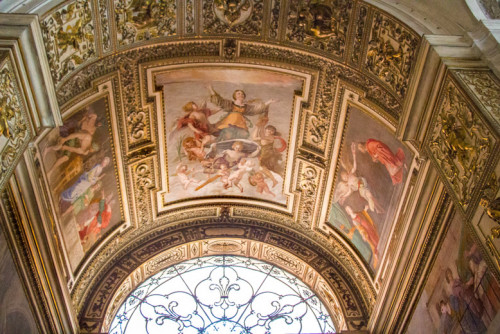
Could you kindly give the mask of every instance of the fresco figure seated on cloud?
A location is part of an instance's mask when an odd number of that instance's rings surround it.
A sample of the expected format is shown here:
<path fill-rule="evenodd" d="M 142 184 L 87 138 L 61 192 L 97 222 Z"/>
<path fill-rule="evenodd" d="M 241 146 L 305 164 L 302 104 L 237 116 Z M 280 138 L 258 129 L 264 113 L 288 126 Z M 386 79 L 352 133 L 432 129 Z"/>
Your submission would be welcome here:
<path fill-rule="evenodd" d="M 277 101 L 273 99 L 271 99 L 264 103 L 260 100 L 246 101 L 246 93 L 242 90 L 235 90 L 232 96 L 233 100 L 226 99 L 222 97 L 209 84 L 208 88 L 211 94 L 210 101 L 221 108 L 221 109 L 228 114 L 220 120 L 216 125 L 217 130 L 221 132 L 218 133 L 218 140 L 222 141 L 234 139 L 247 139 L 250 135 L 248 128 L 253 126 L 251 120 L 247 117 L 262 114 L 267 115 L 269 109 L 269 105 Z"/>

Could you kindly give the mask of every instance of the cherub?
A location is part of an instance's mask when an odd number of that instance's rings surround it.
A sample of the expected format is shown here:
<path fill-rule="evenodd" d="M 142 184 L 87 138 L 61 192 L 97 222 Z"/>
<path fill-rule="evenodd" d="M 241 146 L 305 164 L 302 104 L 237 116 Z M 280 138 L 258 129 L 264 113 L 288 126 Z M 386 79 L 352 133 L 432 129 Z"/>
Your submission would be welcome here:
<path fill-rule="evenodd" d="M 230 171 L 227 165 L 228 164 L 221 164 L 217 173 L 215 174 L 218 176 L 219 176 L 221 182 L 222 182 L 224 189 L 228 189 L 231 185 L 231 182 L 229 181 Z"/>
<path fill-rule="evenodd" d="M 265 181 L 265 178 L 263 173 L 262 172 L 258 172 L 250 176 L 248 180 L 251 185 L 256 187 L 258 192 L 261 193 L 266 193 L 271 195 L 275 198 L 275 194 L 269 189 L 269 187 Z"/>
<path fill-rule="evenodd" d="M 249 172 L 253 170 L 254 162 L 250 160 L 247 161 L 246 159 L 241 159 L 237 166 L 237 169 L 231 172 L 230 177 L 229 175 L 228 182 L 233 185 L 234 185 L 239 188 L 241 192 L 243 192 L 243 188 L 241 184 L 239 183 L 243 177 L 246 172 Z"/>
<path fill-rule="evenodd" d="M 187 189 L 190 184 L 198 185 L 200 181 L 198 181 L 193 178 L 189 177 L 189 173 L 190 174 L 195 170 L 193 169 L 189 170 L 187 165 L 185 164 L 179 164 L 176 168 L 176 172 L 177 176 L 184 187 L 184 189 Z"/>

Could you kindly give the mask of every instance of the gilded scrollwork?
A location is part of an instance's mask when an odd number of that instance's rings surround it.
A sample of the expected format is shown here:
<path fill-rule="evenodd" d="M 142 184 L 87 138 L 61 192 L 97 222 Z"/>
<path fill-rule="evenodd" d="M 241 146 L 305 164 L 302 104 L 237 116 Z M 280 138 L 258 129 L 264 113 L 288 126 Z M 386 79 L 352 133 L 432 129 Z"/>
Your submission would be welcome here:
<path fill-rule="evenodd" d="M 368 7 L 361 4 L 357 10 L 357 19 L 354 30 L 355 30 L 352 45 L 352 51 L 350 54 L 349 61 L 358 66 L 361 59 L 361 55 L 363 44 L 363 39 L 367 25 L 368 11 Z"/>
<path fill-rule="evenodd" d="M 101 40 L 103 52 L 107 52 L 111 50 L 111 37 L 110 33 L 109 14 L 108 9 L 109 7 L 108 0 L 99 0 L 98 4 L 99 8 L 99 15 L 101 35 Z"/>
<path fill-rule="evenodd" d="M 324 60 L 324 58 L 287 49 L 275 48 L 269 46 L 252 43 L 241 42 L 239 44 L 239 55 L 243 57 L 282 61 L 286 61 L 287 63 L 300 65 L 307 64 L 313 68 L 324 69 L 328 69 L 331 78 L 337 78 L 350 83 L 365 91 L 366 97 L 363 99 L 371 102 L 380 107 L 392 117 L 397 120 L 402 110 L 401 104 L 386 88 L 375 80 L 359 72 L 348 67 Z"/>
<path fill-rule="evenodd" d="M 172 58 L 187 54 L 203 56 L 209 55 L 212 56 L 219 55 L 220 44 L 217 42 L 194 42 L 190 43 L 182 43 L 165 46 L 157 46 L 139 49 L 135 49 L 116 55 L 111 55 L 89 65 L 85 67 L 77 74 L 69 79 L 63 87 L 57 91 L 58 102 L 62 105 L 79 94 L 91 87 L 93 80 L 96 76 L 103 76 L 109 73 L 118 71 L 120 75 L 121 88 L 123 96 L 123 107 L 126 112 L 125 117 L 127 124 L 127 133 L 129 145 L 132 146 L 148 140 L 150 134 L 149 127 L 149 113 L 145 111 L 140 102 L 140 89 L 138 81 L 139 73 L 139 64 L 153 59 Z"/>
<path fill-rule="evenodd" d="M 236 0 L 232 1 L 220 0 L 204 0 L 203 5 L 203 33 L 212 34 L 233 33 L 249 35 L 261 35 L 262 30 L 264 5 L 262 0 Z"/>
<path fill-rule="evenodd" d="M 185 33 L 188 34 L 194 34 L 195 30 L 195 11 L 194 4 L 193 0 L 186 0 L 185 5 L 185 23 L 184 21 L 185 27 Z"/>
<path fill-rule="evenodd" d="M 492 72 L 488 71 L 459 70 L 455 72 L 459 80 L 463 82 L 465 86 L 489 115 L 496 122 L 496 126 L 500 129 L 500 84 Z"/>
<path fill-rule="evenodd" d="M 371 33 L 368 44 L 364 62 L 364 66 L 367 71 L 389 86 L 394 93 L 401 99 L 405 96 L 408 86 L 409 79 L 413 64 L 416 57 L 420 40 L 417 34 L 413 32 L 402 24 L 391 18 L 379 12 L 374 15 L 371 29 Z"/>
<path fill-rule="evenodd" d="M 471 202 L 474 194 L 486 167 L 495 145 L 495 139 L 483 122 L 477 115 L 471 104 L 466 98 L 464 94 L 453 81 L 448 79 L 441 95 L 432 129 L 429 145 L 431 151 L 441 170 L 454 192 L 462 209 L 466 210 Z"/>
<path fill-rule="evenodd" d="M 282 0 L 272 0 L 271 13 L 270 31 L 269 33 L 271 38 L 276 39 L 278 38 L 279 21 L 280 15 L 280 9 L 282 4 Z"/>
<path fill-rule="evenodd" d="M 0 53 L 0 189 L 1 189 L 15 166 L 16 161 L 20 157 L 27 145 L 30 136 L 30 132 L 28 127 L 29 121 L 26 115 L 26 109 L 24 104 L 21 90 L 16 76 L 14 70 L 14 64 L 9 57 L 4 54 L 3 60 Z"/>
<path fill-rule="evenodd" d="M 343 58 L 345 53 L 347 34 L 351 14 L 354 2 L 346 0 L 317 0 L 311 1 L 295 0 L 290 2 L 290 9 L 288 14 L 287 31 L 286 36 L 289 41 L 300 43 L 328 53 L 337 58 Z"/>
<path fill-rule="evenodd" d="M 137 221 L 139 225 L 143 225 L 147 224 L 150 220 L 151 214 L 151 205 L 150 196 L 151 189 L 155 187 L 153 175 L 153 170 L 150 162 L 144 162 L 140 163 L 133 168 L 134 172 L 135 182 L 135 192 L 136 207 Z"/>
<path fill-rule="evenodd" d="M 176 1 L 160 0 L 143 1 L 133 0 L 114 0 L 115 19 L 117 30 L 117 38 L 120 45 L 127 45 L 138 42 L 166 36 L 171 36 L 176 34 L 177 30 L 176 5 Z"/>
<path fill-rule="evenodd" d="M 319 188 L 319 184 L 322 173 L 314 166 L 305 163 L 301 163 L 299 178 L 298 183 L 298 189 L 301 193 L 301 209 L 298 215 L 298 219 L 297 220 L 305 226 L 310 226 L 313 221 L 315 210 L 315 205 Z"/>
<path fill-rule="evenodd" d="M 96 52 L 94 32 L 95 26 L 92 17 L 92 10 L 90 2 L 85 0 L 77 0 L 58 9 L 45 18 L 41 22 L 42 34 L 49 63 L 53 78 L 56 84 L 65 76 L 90 59 L 96 57 Z"/>
<path fill-rule="evenodd" d="M 317 106 L 313 114 L 309 116 L 307 121 L 304 142 L 323 152 L 325 149 L 329 133 L 331 119 L 334 109 L 336 85 L 338 76 L 334 68 L 328 66 L 326 71 L 324 72 L 322 85 L 318 97 Z"/>

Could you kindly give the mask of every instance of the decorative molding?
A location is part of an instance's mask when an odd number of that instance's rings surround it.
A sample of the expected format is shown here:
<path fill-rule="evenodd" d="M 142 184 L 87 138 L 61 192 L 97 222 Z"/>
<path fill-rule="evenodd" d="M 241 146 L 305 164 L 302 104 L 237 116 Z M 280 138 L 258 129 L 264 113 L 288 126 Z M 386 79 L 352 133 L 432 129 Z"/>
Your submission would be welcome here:
<path fill-rule="evenodd" d="M 437 104 L 434 118 L 430 125 L 430 133 L 427 145 L 434 159 L 456 198 L 462 210 L 466 211 L 473 202 L 482 178 L 487 170 L 497 141 L 485 123 L 479 116 L 473 105 L 449 75 L 443 85 Z"/>
<path fill-rule="evenodd" d="M 178 221 L 177 226 L 163 227 L 159 230 L 150 230 L 149 236 L 144 235 L 136 239 L 135 243 L 129 244 L 124 248 L 114 246 L 113 260 L 100 268 L 99 273 L 95 272 L 92 280 L 86 284 L 85 288 L 81 292 L 86 291 L 85 296 L 80 296 L 76 305 L 80 315 L 79 317 L 81 325 L 91 327 L 90 322 L 103 322 L 105 315 L 105 309 L 113 300 L 113 296 L 127 276 L 147 260 L 168 250 L 187 243 L 200 240 L 216 238 L 231 238 L 252 240 L 274 245 L 300 259 L 307 262 L 325 278 L 337 296 L 342 307 L 348 304 L 350 316 L 346 316 L 346 322 L 361 319 L 367 320 L 368 311 L 362 297 L 364 294 L 357 290 L 358 281 L 346 278 L 345 267 L 336 265 L 338 258 L 329 254 L 326 250 L 298 233 L 286 228 L 245 219 L 236 219 L 229 216 L 223 216 L 215 219 Z M 335 286 L 343 287 L 340 295 Z M 323 274 L 328 269 L 328 278 Z"/>
<path fill-rule="evenodd" d="M 291 42 L 303 44 L 309 47 L 328 54 L 334 58 L 339 59 L 344 59 L 346 46 L 347 34 L 349 27 L 354 2 L 346 0 L 332 1 L 334 0 L 316 1 L 312 2 L 301 0 L 291 0 L 289 7 L 286 35 L 287 40 Z"/>
<path fill-rule="evenodd" d="M 477 104 L 484 112 L 485 116 L 489 119 L 499 135 L 500 135 L 500 83 L 498 79 L 491 71 L 485 70 L 453 70 L 452 73 L 454 73 L 467 91 Z"/>
<path fill-rule="evenodd" d="M 152 40 L 157 38 L 176 35 L 177 31 L 177 11 L 176 1 L 160 0 L 153 0 L 145 2 L 139 1 L 114 0 L 114 14 L 116 27 L 117 39 L 119 46 L 124 46 L 143 41 Z"/>
<path fill-rule="evenodd" d="M 363 62 L 365 70 L 383 82 L 401 99 L 405 97 L 408 87 L 409 78 L 418 52 L 418 47 L 420 43 L 420 37 L 414 32 L 398 21 L 380 12 L 375 12 L 372 23 L 370 36 L 365 56 Z"/>
<path fill-rule="evenodd" d="M 264 10 L 264 4 L 263 0 L 237 0 L 237 5 L 234 10 L 229 7 L 225 0 L 203 0 L 203 6 L 202 10 L 203 20 L 203 32 L 206 34 L 222 34 L 226 33 L 235 34 L 260 36 L 262 33 Z"/>
<path fill-rule="evenodd" d="M 102 50 L 102 53 L 106 53 L 112 51 L 112 40 L 110 27 L 109 0 L 98 0 L 99 26 L 99 30 L 101 34 L 100 39 L 101 46 Z"/>
<path fill-rule="evenodd" d="M 27 146 L 33 135 L 30 124 L 31 123 L 23 94 L 15 68 L 15 63 L 10 52 L 5 51 L 0 53 L 0 189 L 2 189 L 12 173 L 17 163 Z"/>
<path fill-rule="evenodd" d="M 207 256 L 221 254 L 246 256 L 268 262 L 288 271 L 299 278 L 318 294 L 328 306 L 330 310 L 338 311 L 331 315 L 336 328 L 343 330 L 347 329 L 338 297 L 332 289 L 316 270 L 307 263 L 286 251 L 265 243 L 244 239 L 235 239 L 219 238 L 193 242 L 172 248 L 148 260 L 135 269 L 121 284 L 108 305 L 101 332 L 107 332 L 115 314 L 130 292 L 147 278 L 168 267 L 187 260 Z"/>
<path fill-rule="evenodd" d="M 84 0 L 77 0 L 68 3 L 45 16 L 41 22 L 42 31 L 49 64 L 54 82 L 58 85 L 64 77 L 88 61 L 96 57 L 95 23 L 93 19 L 91 2 Z"/>

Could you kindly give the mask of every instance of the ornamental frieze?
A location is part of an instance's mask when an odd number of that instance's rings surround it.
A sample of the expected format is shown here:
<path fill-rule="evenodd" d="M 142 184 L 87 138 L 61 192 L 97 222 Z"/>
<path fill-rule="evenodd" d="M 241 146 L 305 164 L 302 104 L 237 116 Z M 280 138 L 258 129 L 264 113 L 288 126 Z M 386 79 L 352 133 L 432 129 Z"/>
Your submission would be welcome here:
<path fill-rule="evenodd" d="M 0 53 L 0 188 L 1 190 L 14 168 L 19 158 L 25 149 L 31 136 L 29 125 L 30 123 L 21 89 L 16 74 L 14 64 L 8 53 Z"/>
<path fill-rule="evenodd" d="M 166 0 L 138 1 L 114 0 L 114 14 L 117 33 L 117 39 L 120 46 L 123 46 L 138 42 L 162 37 L 175 35 L 177 31 L 176 2 Z"/>
<path fill-rule="evenodd" d="M 496 144 L 496 140 L 484 121 L 478 116 L 478 112 L 455 82 L 449 76 L 444 85 L 438 102 L 434 119 L 430 127 L 431 131 L 428 146 L 434 158 L 463 210 L 466 211 L 473 200 L 484 173 L 487 169 Z"/>
<path fill-rule="evenodd" d="M 46 17 L 40 23 L 48 60 L 54 81 L 56 85 L 68 74 L 89 60 L 96 57 L 95 24 L 93 20 L 91 2 L 84 0 L 76 0 L 56 10 Z"/>
<path fill-rule="evenodd" d="M 410 75 L 418 50 L 420 39 L 416 33 L 394 19 L 377 11 L 373 18 L 370 35 L 364 60 L 364 68 L 370 73 L 389 86 L 399 99 L 403 99 L 406 94 Z"/>
<path fill-rule="evenodd" d="M 109 6 L 108 5 L 108 0 L 98 0 L 98 5 L 99 19 L 100 27 L 99 25 L 101 35 L 101 39 L 100 43 L 101 43 L 102 52 L 105 53 L 111 51 L 112 44 L 110 28 L 110 14 L 108 10 Z"/>
<path fill-rule="evenodd" d="M 293 0 L 290 1 L 286 31 L 286 36 L 288 41 L 299 43 L 327 53 L 333 57 L 339 59 L 344 59 L 348 29 L 354 2 L 346 0 L 323 0 L 315 1 Z"/>
<path fill-rule="evenodd" d="M 457 70 L 453 72 L 464 85 L 474 100 L 478 102 L 480 106 L 484 109 L 486 115 L 492 122 L 498 133 L 500 133 L 500 82 L 491 71 L 483 70 Z"/>
<path fill-rule="evenodd" d="M 207 34 L 214 34 L 233 33 L 245 35 L 261 35 L 262 33 L 264 6 L 263 0 L 237 0 L 233 1 L 215 0 L 204 0 L 202 13 L 203 15 L 203 32 Z"/>

